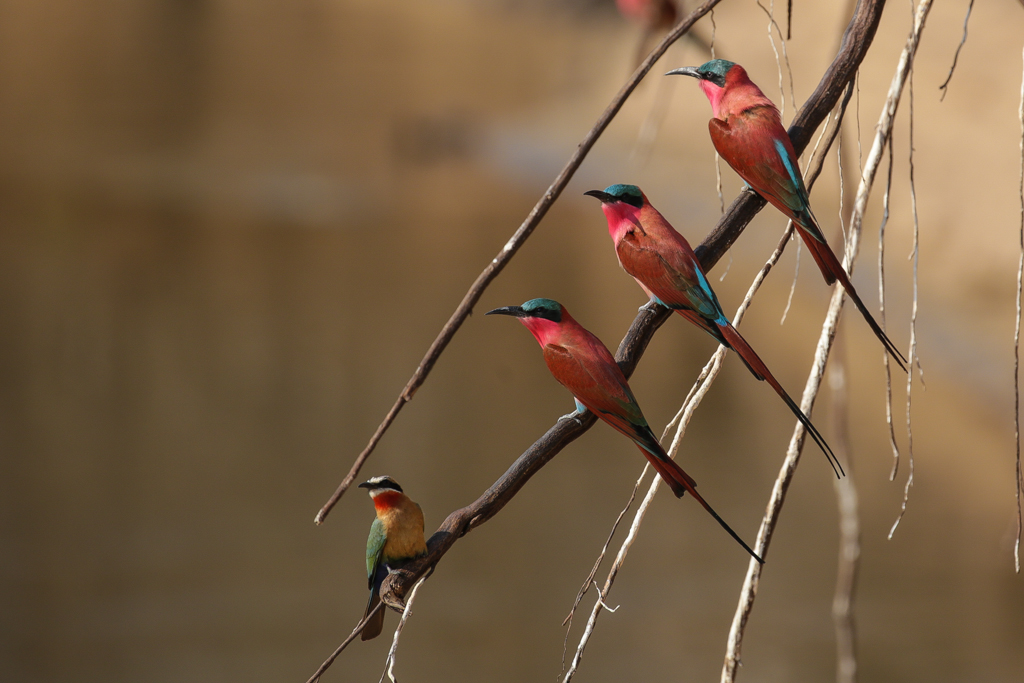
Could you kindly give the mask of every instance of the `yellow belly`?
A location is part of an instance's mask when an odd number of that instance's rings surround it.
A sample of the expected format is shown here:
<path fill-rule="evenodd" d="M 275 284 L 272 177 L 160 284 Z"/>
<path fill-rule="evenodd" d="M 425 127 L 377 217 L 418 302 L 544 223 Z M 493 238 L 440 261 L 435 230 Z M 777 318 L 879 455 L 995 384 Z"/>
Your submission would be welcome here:
<path fill-rule="evenodd" d="M 380 518 L 385 528 L 386 540 L 383 552 L 384 560 L 388 562 L 412 558 L 424 554 L 427 550 L 424 537 L 424 518 L 419 505 L 409 502 L 390 510 Z"/>

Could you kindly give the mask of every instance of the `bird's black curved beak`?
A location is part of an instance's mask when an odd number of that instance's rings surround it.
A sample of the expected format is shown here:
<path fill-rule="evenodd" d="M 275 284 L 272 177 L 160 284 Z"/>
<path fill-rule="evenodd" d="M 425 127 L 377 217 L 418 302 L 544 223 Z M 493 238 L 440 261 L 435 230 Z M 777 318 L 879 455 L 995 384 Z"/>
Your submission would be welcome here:
<path fill-rule="evenodd" d="M 699 79 L 703 79 L 703 78 L 697 67 L 683 67 L 668 72 L 664 75 L 684 75 L 693 77 Z"/>
<path fill-rule="evenodd" d="M 524 317 L 525 313 L 521 307 L 522 306 L 507 306 L 505 307 L 497 308 L 487 312 L 485 315 L 497 314 L 502 315 L 506 315 L 514 317 Z"/>
<path fill-rule="evenodd" d="M 361 483 L 356 487 L 361 488 L 370 489 L 374 488 L 374 484 L 370 481 L 366 481 L 366 482 Z"/>
<path fill-rule="evenodd" d="M 615 202 L 618 200 L 612 195 L 600 190 L 593 190 L 583 193 L 587 196 L 592 196 L 598 199 L 605 204 L 610 204 Z"/>

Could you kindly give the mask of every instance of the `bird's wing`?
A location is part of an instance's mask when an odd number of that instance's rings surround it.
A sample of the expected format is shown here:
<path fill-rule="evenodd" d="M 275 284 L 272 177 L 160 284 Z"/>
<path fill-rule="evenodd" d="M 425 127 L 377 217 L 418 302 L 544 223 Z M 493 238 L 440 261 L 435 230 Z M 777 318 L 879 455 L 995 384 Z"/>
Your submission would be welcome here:
<path fill-rule="evenodd" d="M 785 213 L 796 220 L 818 241 L 825 241 L 810 211 L 808 194 L 801 175 L 797 155 L 774 107 L 762 105 L 730 117 L 727 122 L 712 118 L 709 127 L 714 146 L 730 165 L 752 188 Z"/>
<path fill-rule="evenodd" d="M 382 565 L 381 564 L 384 549 L 386 542 L 386 535 L 384 527 L 380 519 L 375 518 L 371 524 L 370 531 L 367 541 L 366 556 L 366 562 L 368 577 L 368 587 L 373 590 L 378 567 Z"/>
<path fill-rule="evenodd" d="M 555 378 L 572 392 L 575 398 L 598 416 L 619 431 L 633 438 L 638 428 L 648 425 L 620 369 L 608 350 L 598 341 L 585 340 L 572 345 L 547 345 L 544 349 L 545 359 Z"/>
<path fill-rule="evenodd" d="M 668 226 L 671 233 L 661 229 L 650 228 L 646 233 L 633 228 L 625 234 L 616 246 L 620 262 L 628 273 L 644 284 L 668 308 L 691 310 L 710 320 L 717 320 L 723 316 L 722 308 L 692 252 L 678 236 L 674 229 Z"/>

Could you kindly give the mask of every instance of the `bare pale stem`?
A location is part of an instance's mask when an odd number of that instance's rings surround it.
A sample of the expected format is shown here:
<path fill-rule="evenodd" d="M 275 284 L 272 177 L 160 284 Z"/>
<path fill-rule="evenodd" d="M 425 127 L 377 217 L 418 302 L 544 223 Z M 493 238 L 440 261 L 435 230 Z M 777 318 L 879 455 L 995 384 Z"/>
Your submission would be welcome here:
<path fill-rule="evenodd" d="M 1014 383 L 1015 393 L 1015 408 L 1014 415 L 1015 425 L 1016 459 L 1015 493 L 1017 508 L 1017 533 L 1014 545 L 1015 572 L 1020 573 L 1020 544 L 1022 533 L 1022 494 L 1024 494 L 1024 472 L 1022 472 L 1020 425 L 1020 384 L 1019 380 L 1020 356 L 1019 350 L 1020 344 L 1022 282 L 1024 282 L 1024 70 L 1022 72 L 1020 103 L 1018 113 L 1021 131 L 1020 152 L 1020 183 L 1019 187 L 1020 203 L 1019 257 L 1017 279 L 1015 337 L 1014 335 L 1015 361 Z"/>
<path fill-rule="evenodd" d="M 885 143 L 888 137 L 906 78 L 907 67 L 912 62 L 932 0 L 921 0 L 915 19 L 914 28 L 901 55 L 886 101 L 883 107 L 873 144 L 862 174 L 850 223 L 850 238 L 844 258 L 844 266 L 851 274 L 859 248 L 864 212 Z M 735 681 L 741 659 L 742 640 L 758 589 L 762 566 L 751 560 L 740 594 L 738 605 L 730 630 L 721 679 L 722 683 L 731 683 Z M 769 500 L 768 507 L 757 536 L 755 551 L 763 557 L 775 528 L 793 475 L 797 466 L 805 435 L 804 425 L 797 423 L 785 458 Z M 821 331 L 813 365 L 801 399 L 801 409 L 809 415 L 817 395 L 836 331 L 845 293 L 841 287 L 836 287 Z"/>
<path fill-rule="evenodd" d="M 385 666 L 385 670 L 378 683 L 382 683 L 386 675 L 393 683 L 397 683 L 394 673 L 394 667 L 396 662 L 398 643 L 401 634 L 411 613 L 412 607 L 418 590 L 428 576 L 422 576 L 415 584 L 410 592 L 404 608 L 402 616 L 394 633 L 392 644 L 386 659 Z"/>
<path fill-rule="evenodd" d="M 938 88 L 943 92 L 939 101 L 943 101 L 945 96 L 948 92 L 947 88 L 953 76 L 957 63 L 959 55 L 968 37 L 968 23 L 973 8 L 974 0 L 969 0 L 968 6 L 964 21 L 962 38 L 955 52 L 953 60 L 948 74 L 946 79 Z"/>

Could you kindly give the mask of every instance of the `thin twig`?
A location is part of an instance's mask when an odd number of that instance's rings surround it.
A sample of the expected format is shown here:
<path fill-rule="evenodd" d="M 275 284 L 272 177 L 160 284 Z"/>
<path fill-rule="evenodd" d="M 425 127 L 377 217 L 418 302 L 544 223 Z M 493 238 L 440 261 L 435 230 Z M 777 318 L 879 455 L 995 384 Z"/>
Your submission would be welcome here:
<path fill-rule="evenodd" d="M 833 480 L 838 511 L 839 531 L 839 547 L 837 567 L 837 577 L 832 609 L 837 645 L 837 683 L 855 683 L 857 670 L 855 621 L 853 613 L 853 601 L 856 585 L 860 552 L 860 528 L 858 510 L 858 496 L 850 460 L 849 410 L 843 337 L 839 336 L 832 363 L 829 367 L 829 385 L 832 396 L 833 435 L 832 442 L 835 454 L 848 476 Z"/>
<path fill-rule="evenodd" d="M 846 208 L 845 182 L 843 151 L 842 141 L 843 137 L 841 134 L 837 142 L 837 156 L 836 154 L 838 172 L 839 186 L 839 209 L 838 214 L 844 246 L 847 240 L 847 235 L 844 217 Z"/>
<path fill-rule="evenodd" d="M 307 683 L 317 683 L 320 677 L 331 665 L 346 647 L 362 632 L 366 625 L 375 614 L 385 607 L 384 603 L 380 602 L 358 623 L 351 633 L 338 647 L 322 664 L 314 674 L 308 679 Z"/>
<path fill-rule="evenodd" d="M 908 440 L 907 448 L 908 458 L 908 476 L 904 489 L 901 511 L 892 526 L 888 535 L 890 540 L 905 514 L 914 477 L 914 461 L 912 419 L 912 402 L 913 370 L 915 363 L 923 384 L 923 372 L 917 352 L 916 325 L 918 305 L 919 224 L 914 176 L 914 97 L 913 82 L 914 70 L 912 62 L 909 68 L 908 88 L 909 106 L 908 116 L 909 120 L 909 181 L 913 222 L 913 246 L 910 256 L 913 260 L 912 278 L 913 282 L 912 307 L 910 323 L 910 337 L 908 355 L 909 370 L 907 374 L 906 403 L 906 424 Z"/>
<path fill-rule="evenodd" d="M 663 79 L 659 81 L 651 108 L 641 126 L 628 160 L 632 168 L 639 170 L 644 168 L 649 161 L 659 134 L 662 125 L 669 110 L 674 91 L 679 79 Z"/>
<path fill-rule="evenodd" d="M 794 262 L 794 271 L 790 289 L 784 310 L 780 319 L 780 326 L 784 325 L 791 307 L 798 279 L 799 273 L 802 239 L 796 239 L 796 252 Z M 792 220 L 786 228 L 790 229 L 792 225 Z M 793 235 L 791 229 L 789 234 Z"/>
<path fill-rule="evenodd" d="M 833 600 L 833 617 L 836 634 L 836 683 L 856 683 L 857 662 L 856 653 L 856 628 L 853 603 L 858 574 L 860 550 L 860 527 L 858 509 L 858 495 L 851 464 L 852 454 L 849 426 L 849 392 L 847 378 L 846 335 L 839 334 L 829 371 L 829 385 L 832 396 L 832 443 L 840 449 L 835 453 L 848 475 L 833 481 L 837 499 L 839 540 L 836 587 Z M 849 146 L 837 144 L 840 180 L 855 166 Z M 843 193 L 841 181 L 840 220 L 853 212 L 853 196 L 849 193 Z M 850 130 L 845 124 L 839 138 L 839 144 Z M 844 249 L 848 239 L 844 229 Z M 858 158 L 857 172 L 862 172 Z"/>
<path fill-rule="evenodd" d="M 635 539 L 646 512 L 660 485 L 661 477 L 654 477 L 647 493 L 636 511 L 628 533 L 623 541 L 606 578 L 603 589 L 599 589 L 600 594 L 593 607 L 570 666 L 561 683 L 570 683 L 582 660 L 582 656 L 595 628 L 597 620 L 604 606 L 603 600 L 610 591 L 615 580 Z M 670 457 L 675 458 L 683 435 L 694 410 L 708 390 L 720 366 L 725 354 L 725 347 L 720 346 L 709 363 L 710 371 L 702 374 L 703 379 L 691 391 L 681 411 L 682 415 L 673 441 L 667 452 Z"/>
<path fill-rule="evenodd" d="M 722 187 L 721 158 L 716 149 L 715 154 L 716 184 L 716 188 L 720 206 L 720 213 L 724 214 L 725 210 L 724 197 Z M 710 13 L 710 19 L 712 27 L 712 31 L 710 45 L 711 58 L 715 60 L 715 46 L 716 26 L 714 14 L 714 9 Z M 725 276 L 728 272 L 728 266 L 718 281 L 723 281 Z M 730 256 L 730 267 L 732 261 Z"/>
<path fill-rule="evenodd" d="M 394 666 L 396 661 L 397 649 L 400 636 L 411 613 L 412 606 L 419 588 L 427 578 L 426 574 L 417 581 L 410 592 L 401 618 L 394 633 L 393 641 L 388 653 L 385 664 L 385 669 L 380 678 L 378 683 L 382 683 L 386 675 L 393 683 L 397 683 L 394 673 Z"/>
<path fill-rule="evenodd" d="M 890 212 L 890 198 L 892 183 L 893 159 L 893 146 L 892 131 L 890 137 L 888 147 L 888 166 L 885 192 L 883 196 L 883 214 L 879 229 L 878 271 L 879 275 L 879 319 L 882 330 L 886 327 L 885 298 L 885 273 L 884 264 L 885 246 L 884 235 Z M 889 478 L 890 482 L 894 480 L 899 468 L 900 454 L 895 435 L 892 404 L 892 378 L 891 367 L 888 354 L 882 353 L 886 377 L 886 420 L 889 432 L 890 444 L 893 455 L 893 463 Z"/>
<path fill-rule="evenodd" d="M 776 58 L 781 102 L 780 103 L 780 116 L 784 121 L 785 115 L 786 101 L 783 88 L 782 67 L 779 54 L 772 33 L 772 28 L 774 27 L 779 36 L 782 47 L 782 55 L 786 65 L 786 71 L 788 75 L 791 93 L 791 99 L 795 104 L 795 92 L 792 71 L 788 58 L 786 39 L 782 36 L 782 32 L 774 18 L 774 0 L 770 1 L 770 9 L 765 7 L 759 0 L 757 0 L 757 4 L 765 13 L 769 17 L 768 35 Z"/>
<path fill-rule="evenodd" d="M 626 505 L 620 512 L 589 574 L 579 590 L 568 615 L 562 622 L 562 626 L 567 627 L 565 636 L 563 640 L 563 646 L 560 676 L 565 670 L 565 655 L 567 651 L 567 643 L 572 624 L 572 620 L 579 605 L 591 586 L 596 584 L 594 580 L 598 570 L 603 561 L 612 540 L 623 518 L 630 508 L 635 498 L 644 477 L 647 473 L 649 466 L 646 464 L 635 484 Z"/>
<path fill-rule="evenodd" d="M 625 101 L 658 60 L 670 46 L 691 28 L 693 24 L 721 0 L 707 0 L 678 23 L 653 50 L 619 91 L 580 144 L 565 166 L 513 235 L 477 278 L 430 347 L 414 373 L 390 410 L 335 492 L 315 516 L 314 523 L 321 524 L 337 502 L 355 480 L 361 468 L 404 405 L 411 400 L 454 335 L 464 322 L 487 287 L 498 275 L 533 232 L 550 207 L 559 196 L 597 140 L 621 108 Z"/>
<path fill-rule="evenodd" d="M 917 13 L 915 25 L 902 54 L 881 114 L 874 141 L 861 178 L 850 223 L 850 238 L 843 264 L 848 273 L 852 273 L 859 246 L 864 212 L 885 142 L 888 136 L 906 77 L 907 66 L 913 59 L 931 0 L 921 0 Z M 778 521 L 785 498 L 798 462 L 805 435 L 804 425 L 797 423 L 787 454 L 776 481 L 755 544 L 755 552 L 764 557 Z M 740 663 L 740 654 L 744 632 L 756 596 L 762 569 L 758 563 L 751 561 L 742 587 L 738 605 L 730 630 L 721 679 L 722 683 L 734 683 Z M 834 291 L 817 346 L 814 363 L 801 400 L 801 409 L 808 415 L 813 406 L 836 331 L 839 317 L 845 296 L 841 287 L 836 287 Z"/>
<path fill-rule="evenodd" d="M 713 7 L 709 14 L 710 22 L 712 26 L 712 31 L 709 48 L 710 50 L 711 58 L 715 60 L 715 45 L 716 25 Z"/>
<path fill-rule="evenodd" d="M 1020 426 L 1020 383 L 1019 379 L 1022 282 L 1024 282 L 1024 70 L 1022 76 L 1020 103 L 1018 112 L 1021 130 L 1020 153 L 1020 184 L 1019 188 L 1021 211 L 1020 230 L 1019 234 L 1020 248 L 1017 278 L 1015 339 L 1015 370 L 1014 374 L 1015 406 L 1016 473 L 1015 490 L 1017 509 L 1017 532 L 1014 549 L 1015 572 L 1020 573 L 1020 544 L 1022 532 L 1022 493 L 1024 493 L 1024 472 L 1022 472 Z M 1022 60 L 1024 60 L 1024 51 L 1022 51 Z"/>
<path fill-rule="evenodd" d="M 862 170 L 863 168 L 863 156 L 861 131 L 860 112 L 860 94 L 859 69 L 855 78 L 857 99 L 856 108 L 857 138 L 858 160 L 858 168 Z"/>
<path fill-rule="evenodd" d="M 947 88 L 953 76 L 961 50 L 966 42 L 968 35 L 968 23 L 973 8 L 974 0 L 969 0 L 969 2 L 963 26 L 963 34 L 960 42 L 955 52 L 953 60 L 948 74 L 946 80 L 938 87 L 942 92 L 939 102 L 943 101 L 948 91 Z"/>
<path fill-rule="evenodd" d="M 563 626 L 569 624 L 563 643 L 562 664 L 560 674 L 565 673 L 565 654 L 567 650 L 567 642 L 571 627 L 571 621 L 578 606 L 591 585 L 597 585 L 594 581 L 597 571 L 605 556 L 608 547 L 622 519 L 632 505 L 641 484 L 649 469 L 649 464 L 645 463 L 625 507 L 621 510 L 597 559 L 590 573 L 581 587 L 568 616 L 563 622 Z M 684 417 L 695 395 L 711 372 L 716 363 L 720 363 L 720 356 L 716 354 L 705 366 L 692 387 L 679 410 L 670 422 L 665 427 L 659 441 L 664 441 L 669 431 L 676 427 Z M 581 641 L 574 658 L 577 664 L 582 654 L 582 649 L 585 645 L 585 641 Z M 588 621 L 589 631 L 593 631 L 591 620 L 596 621 L 596 616 L 592 616 Z M 611 588 L 611 583 L 606 580 L 607 589 Z M 621 547 L 619 553 L 624 557 Z M 670 456 L 675 454 L 670 449 Z M 676 442 L 672 444 L 677 447 Z"/>

